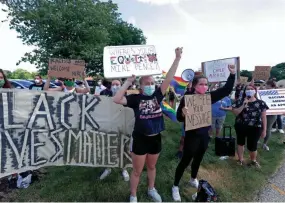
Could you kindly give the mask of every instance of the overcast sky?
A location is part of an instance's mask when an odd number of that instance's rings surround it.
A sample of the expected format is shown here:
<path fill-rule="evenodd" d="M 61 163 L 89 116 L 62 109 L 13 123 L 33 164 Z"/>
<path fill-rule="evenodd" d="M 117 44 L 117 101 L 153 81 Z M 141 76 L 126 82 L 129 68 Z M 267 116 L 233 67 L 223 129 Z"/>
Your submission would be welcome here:
<path fill-rule="evenodd" d="M 115 0 L 124 19 L 134 24 L 143 30 L 148 39 L 147 44 L 156 46 L 159 59 L 160 65 L 164 70 L 168 70 L 174 58 L 174 49 L 178 46 L 184 46 L 183 57 L 177 75 L 180 75 L 183 70 L 189 68 L 196 70 L 201 66 L 201 62 L 215 59 L 241 56 L 241 69 L 253 70 L 255 65 L 273 65 L 285 61 L 284 46 L 285 48 L 285 0 Z M 17 38 L 17 33 L 9 29 L 8 23 L 0 23 L 0 53 L 1 69 L 17 69 L 16 62 L 27 52 L 33 48 L 22 45 L 21 40 Z M 19 67 L 24 68 L 30 71 L 34 69 L 33 65 L 22 63 Z M 0 10 L 0 20 L 5 19 L 5 14 Z"/>

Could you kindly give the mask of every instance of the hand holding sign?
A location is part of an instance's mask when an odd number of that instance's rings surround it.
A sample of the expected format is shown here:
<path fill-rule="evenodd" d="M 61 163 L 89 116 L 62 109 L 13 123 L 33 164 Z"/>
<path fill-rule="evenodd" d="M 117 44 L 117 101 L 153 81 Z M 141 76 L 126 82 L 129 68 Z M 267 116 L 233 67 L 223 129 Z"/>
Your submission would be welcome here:
<path fill-rule="evenodd" d="M 228 65 L 228 68 L 231 74 L 235 74 L 236 72 L 236 70 L 235 65 Z"/>
<path fill-rule="evenodd" d="M 189 114 L 188 108 L 187 107 L 183 107 L 182 110 L 183 115 L 186 116 Z"/>
<path fill-rule="evenodd" d="M 176 48 L 175 50 L 176 58 L 181 58 L 182 53 L 183 51 L 183 47 L 178 48 L 180 47 Z"/>

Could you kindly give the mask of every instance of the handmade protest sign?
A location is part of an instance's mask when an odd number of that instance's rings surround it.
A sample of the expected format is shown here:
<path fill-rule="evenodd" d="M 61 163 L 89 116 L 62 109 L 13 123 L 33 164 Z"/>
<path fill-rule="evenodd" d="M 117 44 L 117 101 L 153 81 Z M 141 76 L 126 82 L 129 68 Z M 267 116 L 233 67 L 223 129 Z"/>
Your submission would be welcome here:
<path fill-rule="evenodd" d="M 185 105 L 188 109 L 189 114 L 185 117 L 186 126 L 185 130 L 192 130 L 197 129 L 203 127 L 211 126 L 212 124 L 212 119 L 211 102 L 211 98 L 210 94 L 203 94 L 205 95 L 199 94 L 196 94 L 192 95 L 185 95 Z"/>
<path fill-rule="evenodd" d="M 262 80 L 266 81 L 270 78 L 271 66 L 255 66 L 255 70 L 253 74 L 253 78 L 256 80 Z"/>
<path fill-rule="evenodd" d="M 120 78 L 129 77 L 133 75 L 140 76 L 152 75 L 161 74 L 162 72 L 158 63 L 156 50 L 154 46 L 146 45 L 134 45 L 130 46 L 110 46 L 104 48 L 104 78 Z"/>
<path fill-rule="evenodd" d="M 131 159 L 129 149 L 130 137 L 133 129 L 134 121 L 134 115 L 133 110 L 113 103 L 112 98 L 88 95 L 76 94 L 67 94 L 59 92 L 39 92 L 19 90 L 13 90 L 2 89 L 0 92 L 0 98 L 1 102 L 0 109 L 0 178 L 11 174 L 23 172 L 29 170 L 34 170 L 46 166 L 59 166 L 66 165 L 96 167 L 118 167 L 122 168 L 131 166 Z"/>
<path fill-rule="evenodd" d="M 266 103 L 269 108 L 266 112 L 267 115 L 280 115 L 284 113 L 285 113 L 285 89 L 272 89 L 270 90 L 258 90 L 258 97 Z"/>
<path fill-rule="evenodd" d="M 232 57 L 234 58 L 229 58 L 216 60 L 204 62 L 202 62 L 202 70 L 205 76 L 207 77 L 209 82 L 222 82 L 227 81 L 228 78 L 230 74 L 228 67 L 230 65 L 235 65 L 236 71 L 237 71 L 236 78 L 237 80 L 239 77 L 240 65 L 240 61 L 239 57 Z"/>
<path fill-rule="evenodd" d="M 76 78 L 76 79 L 85 77 L 84 76 L 85 66 L 85 61 L 81 60 L 61 59 L 60 59 L 53 58 L 49 59 L 49 66 L 48 64 L 49 72 L 49 76 L 60 78 Z"/>
<path fill-rule="evenodd" d="M 240 83 L 243 84 L 247 84 L 248 81 L 248 77 L 246 77 L 240 76 Z"/>

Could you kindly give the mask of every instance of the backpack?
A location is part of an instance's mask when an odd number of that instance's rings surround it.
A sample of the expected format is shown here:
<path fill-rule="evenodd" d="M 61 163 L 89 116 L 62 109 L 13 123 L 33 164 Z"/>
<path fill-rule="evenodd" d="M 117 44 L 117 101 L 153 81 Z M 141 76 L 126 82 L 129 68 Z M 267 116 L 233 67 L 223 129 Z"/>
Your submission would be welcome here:
<path fill-rule="evenodd" d="M 218 199 L 216 191 L 213 188 L 208 182 L 204 180 L 200 180 L 199 183 L 197 194 L 197 198 L 196 196 L 195 202 L 216 202 Z"/>

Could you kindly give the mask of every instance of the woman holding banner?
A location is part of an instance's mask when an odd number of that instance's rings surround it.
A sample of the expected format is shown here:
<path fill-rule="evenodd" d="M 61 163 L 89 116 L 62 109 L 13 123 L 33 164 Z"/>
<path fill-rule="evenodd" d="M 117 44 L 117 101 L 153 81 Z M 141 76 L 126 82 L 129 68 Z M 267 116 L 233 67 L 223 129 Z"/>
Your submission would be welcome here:
<path fill-rule="evenodd" d="M 172 196 L 174 201 L 181 201 L 181 199 L 178 186 L 181 179 L 185 170 L 192 160 L 191 169 L 191 174 L 190 185 L 196 188 L 198 188 L 199 183 L 197 179 L 198 169 L 199 171 L 200 164 L 207 149 L 210 138 L 209 133 L 210 126 L 191 130 L 185 132 L 184 144 L 183 151 L 183 155 L 181 160 L 176 169 L 174 184 L 172 188 Z M 230 72 L 230 75 L 226 83 L 223 87 L 209 93 L 211 97 L 211 104 L 215 103 L 230 94 L 233 88 L 235 80 L 235 74 L 236 70 L 234 65 L 230 65 L 228 68 Z M 205 94 L 208 89 L 208 81 L 206 77 L 202 75 L 199 75 L 194 78 L 192 82 L 192 88 L 190 92 L 184 95 Z M 188 109 L 185 105 L 185 101 L 184 96 L 180 102 L 177 112 L 177 120 L 181 122 L 185 122 L 185 115 L 189 115 Z"/>
<path fill-rule="evenodd" d="M 131 150 L 133 169 L 131 176 L 130 183 L 131 189 L 130 202 L 137 202 L 137 187 L 139 183 L 141 174 L 146 163 L 147 167 L 148 181 L 148 195 L 153 201 L 158 202 L 162 201 L 160 196 L 155 188 L 156 165 L 161 149 L 161 133 L 165 128 L 163 116 L 160 104 L 165 96 L 167 89 L 177 70 L 182 54 L 182 48 L 177 48 L 175 51 L 176 57 L 161 86 L 155 90 L 155 82 L 153 76 L 145 76 L 140 78 L 139 82 L 142 90 L 142 94 L 136 94 L 124 96 L 127 89 L 134 82 L 136 78 L 134 75 L 126 80 L 124 84 L 113 98 L 115 103 L 124 105 L 133 109 L 135 114 L 135 124 L 131 142 Z"/>

